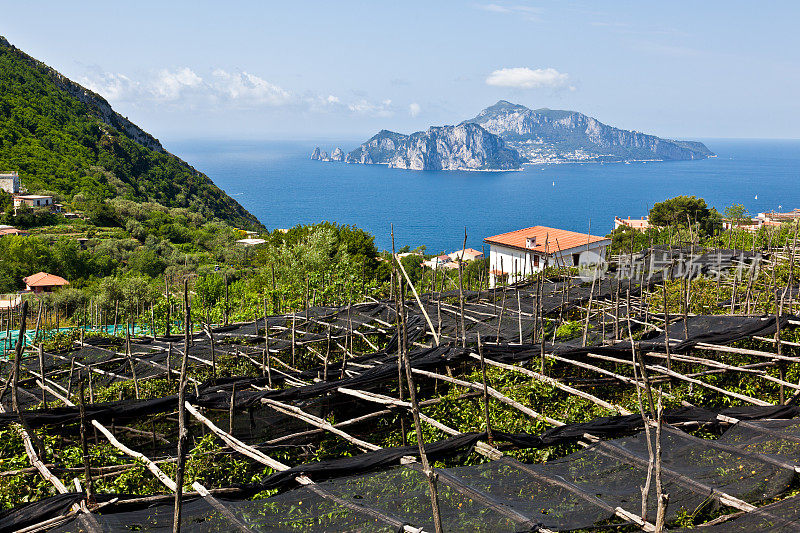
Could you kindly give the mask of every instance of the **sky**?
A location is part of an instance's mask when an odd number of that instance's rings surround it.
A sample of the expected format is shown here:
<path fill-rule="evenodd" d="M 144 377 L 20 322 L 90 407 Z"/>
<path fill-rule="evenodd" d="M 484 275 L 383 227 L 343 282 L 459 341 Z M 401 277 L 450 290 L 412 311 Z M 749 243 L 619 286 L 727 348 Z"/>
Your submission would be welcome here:
<path fill-rule="evenodd" d="M 611 125 L 674 138 L 800 138 L 800 1 L 683 1 L 660 2 L 622 1 L 437 1 L 367 2 L 187 1 L 83 2 L 0 0 L 0 33 L 19 48 L 107 98 L 116 110 L 162 140 L 199 138 L 306 139 L 361 140 L 384 128 L 407 133 L 436 125 L 458 123 L 503 98 L 533 108 L 573 109 Z"/>

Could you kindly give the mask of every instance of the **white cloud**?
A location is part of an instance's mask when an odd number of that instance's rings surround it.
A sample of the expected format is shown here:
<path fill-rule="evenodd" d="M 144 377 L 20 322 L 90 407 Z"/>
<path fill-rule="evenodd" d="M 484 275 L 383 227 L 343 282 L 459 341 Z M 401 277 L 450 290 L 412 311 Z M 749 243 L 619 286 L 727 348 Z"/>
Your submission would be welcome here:
<path fill-rule="evenodd" d="M 502 14 L 515 15 L 530 21 L 540 21 L 539 15 L 543 12 L 539 8 L 525 5 L 512 5 L 493 3 L 481 4 L 477 6 L 479 9 L 490 12 Z"/>
<path fill-rule="evenodd" d="M 344 98 L 322 91 L 291 91 L 250 72 L 216 69 L 209 74 L 202 75 L 187 67 L 155 70 L 142 74 L 136 79 L 120 73 L 105 72 L 92 66 L 86 76 L 78 80 L 87 88 L 100 94 L 113 104 L 123 102 L 135 105 L 158 106 L 173 109 L 246 110 L 263 108 L 290 107 L 317 113 L 352 113 L 375 117 L 392 117 L 398 108 L 391 99 L 373 99 L 362 93 L 355 92 L 350 98 Z M 421 109 L 415 102 L 407 108 L 414 117 Z"/>
<path fill-rule="evenodd" d="M 381 117 L 386 117 L 391 116 L 395 113 L 392 107 L 392 102 L 389 98 L 378 103 L 371 102 L 365 99 L 363 99 L 350 103 L 347 107 L 351 112 L 359 114 Z"/>
<path fill-rule="evenodd" d="M 186 89 L 191 89 L 200 87 L 203 82 L 202 78 L 189 68 L 185 67 L 172 72 L 166 69 L 159 71 L 156 77 L 149 84 L 149 88 L 158 99 L 173 101 L 178 100 Z"/>
<path fill-rule="evenodd" d="M 125 101 L 134 98 L 139 91 L 138 84 L 126 76 L 118 73 L 99 72 L 90 77 L 83 77 L 78 80 L 81 84 L 90 90 L 99 94 L 105 98 L 112 101 Z"/>
<path fill-rule="evenodd" d="M 266 105 L 273 106 L 291 103 L 292 97 L 289 92 L 274 84 L 258 76 L 245 72 L 231 73 L 221 69 L 216 69 L 212 74 L 214 78 L 211 87 L 218 97 L 233 101 L 242 106 L 255 105 Z"/>
<path fill-rule="evenodd" d="M 569 87 L 571 91 L 575 88 L 569 85 L 569 78 L 568 74 L 560 72 L 553 68 L 537 69 L 532 69 L 525 67 L 516 67 L 514 68 L 505 68 L 493 71 L 485 80 L 488 85 L 500 87 L 508 87 L 528 89 L 543 88 L 560 89 Z"/>
<path fill-rule="evenodd" d="M 414 102 L 409 105 L 409 112 L 412 117 L 416 117 L 421 111 L 421 107 L 418 103 Z"/>

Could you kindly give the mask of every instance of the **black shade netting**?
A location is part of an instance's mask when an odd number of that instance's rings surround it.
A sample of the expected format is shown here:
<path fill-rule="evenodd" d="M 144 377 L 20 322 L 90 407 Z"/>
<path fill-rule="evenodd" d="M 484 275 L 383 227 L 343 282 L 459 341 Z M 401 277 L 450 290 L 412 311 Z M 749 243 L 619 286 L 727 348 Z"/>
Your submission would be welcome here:
<path fill-rule="evenodd" d="M 796 496 L 768 505 L 725 522 L 715 525 L 703 527 L 703 531 L 710 533 L 795 533 L 800 530 L 800 496 Z M 674 530 L 677 531 L 699 531 L 696 529 L 689 530 Z"/>
<path fill-rule="evenodd" d="M 183 502 L 181 530 L 202 533 L 226 533 L 242 531 L 267 532 L 301 531 L 306 532 L 355 532 L 360 531 L 391 532 L 398 531 L 397 527 L 372 516 L 349 508 L 334 501 L 324 498 L 304 487 L 272 498 L 249 501 L 216 500 L 224 507 L 224 511 L 201 498 Z M 103 531 L 114 532 L 140 531 L 169 533 L 173 530 L 173 514 L 171 505 L 161 505 L 138 511 L 94 516 Z M 81 533 L 88 530 L 76 520 L 53 530 L 62 533 Z"/>

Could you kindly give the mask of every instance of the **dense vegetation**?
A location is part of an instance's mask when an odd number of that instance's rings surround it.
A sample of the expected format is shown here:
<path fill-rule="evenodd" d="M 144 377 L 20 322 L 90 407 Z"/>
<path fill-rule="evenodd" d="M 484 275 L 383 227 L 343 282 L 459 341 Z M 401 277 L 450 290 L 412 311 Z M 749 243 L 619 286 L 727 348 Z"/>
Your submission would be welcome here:
<path fill-rule="evenodd" d="M 150 201 L 169 207 L 183 207 L 209 220 L 218 219 L 243 227 L 259 227 L 258 221 L 240 205 L 212 183 L 209 178 L 173 155 L 163 151 L 156 140 L 147 135 L 148 147 L 134 139 L 134 130 L 140 137 L 146 134 L 112 111 L 103 99 L 76 85 L 48 67 L 24 54 L 0 37 L 0 170 L 19 170 L 23 185 L 31 192 L 54 194 L 60 200 L 71 203 L 77 196 L 86 209 L 101 209 L 102 201 L 112 198 L 121 198 L 141 202 Z M 83 95 L 80 101 L 74 94 Z M 120 130 L 127 125 L 129 130 Z"/>

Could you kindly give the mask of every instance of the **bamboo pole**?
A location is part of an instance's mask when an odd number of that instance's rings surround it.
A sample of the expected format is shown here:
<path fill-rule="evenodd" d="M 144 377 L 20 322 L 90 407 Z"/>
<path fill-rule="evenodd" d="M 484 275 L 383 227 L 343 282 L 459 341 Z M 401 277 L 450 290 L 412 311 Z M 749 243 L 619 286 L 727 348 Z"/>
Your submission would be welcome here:
<path fill-rule="evenodd" d="M 591 401 L 599 406 L 624 416 L 632 413 L 625 408 L 610 403 L 586 392 L 574 388 L 546 375 L 518 366 L 504 363 L 484 358 L 485 364 L 524 374 L 532 377 L 537 380 L 555 387 L 575 396 Z M 481 356 L 474 354 L 469 354 L 472 358 L 477 359 Z"/>
<path fill-rule="evenodd" d="M 463 282 L 463 260 L 465 252 L 467 239 L 467 231 L 465 226 L 464 233 L 464 238 L 461 257 L 460 257 L 458 266 L 459 286 L 459 309 L 462 338 L 462 347 L 466 347 L 466 332 L 464 318 L 464 305 Z M 422 307 L 421 302 L 420 305 Z"/>
<path fill-rule="evenodd" d="M 147 469 L 151 471 L 159 481 L 171 491 L 175 492 L 177 488 L 175 482 L 171 479 L 158 467 L 157 463 L 143 454 L 124 445 L 116 438 L 112 432 L 96 420 L 92 419 L 91 422 L 95 429 L 103 434 L 110 444 L 127 455 L 142 462 Z M 50 392 L 63 401 L 68 406 L 74 407 L 76 405 L 65 397 L 61 396 L 55 391 L 50 388 Z"/>
<path fill-rule="evenodd" d="M 493 397 L 501 402 L 506 404 L 533 418 L 542 420 L 552 425 L 559 426 L 564 425 L 564 422 L 551 418 L 539 413 L 504 395 L 490 386 L 486 387 L 488 395 Z M 435 379 L 446 381 L 464 387 L 470 388 L 479 392 L 483 390 L 483 385 L 476 383 L 462 380 L 445 375 L 419 369 L 413 369 L 412 373 Z"/>
<path fill-rule="evenodd" d="M 174 515 L 173 520 L 173 533 L 179 533 L 181 529 L 182 497 L 185 459 L 186 452 L 185 448 L 187 436 L 185 409 L 185 399 L 188 355 L 189 349 L 189 325 L 190 313 L 188 291 L 188 280 L 184 280 L 184 305 L 185 319 L 184 346 L 178 390 L 178 421 L 179 425 L 177 443 L 177 461 L 175 485 Z"/>
<path fill-rule="evenodd" d="M 431 467 L 428 461 L 421 427 L 419 405 L 416 398 L 416 391 L 407 347 L 405 343 L 401 351 L 409 393 L 409 398 L 412 405 L 412 415 L 414 422 L 416 436 L 423 472 L 427 479 L 429 488 L 434 524 L 436 533 L 443 533 L 443 529 L 439 507 L 437 487 L 437 474 Z M 428 316 L 408 276 L 397 258 L 393 255 L 395 261 L 401 270 L 412 290 L 428 322 L 437 345 L 439 341 Z M 407 326 L 403 320 L 403 338 L 407 338 Z M 403 308 L 401 303 L 401 312 Z"/>
<path fill-rule="evenodd" d="M 79 387 L 79 402 L 80 424 L 80 433 L 81 445 L 84 467 L 84 474 L 86 487 L 87 501 L 94 504 L 94 487 L 91 472 L 91 460 L 88 448 L 87 425 L 86 421 L 84 380 L 81 380 Z"/>
<path fill-rule="evenodd" d="M 234 450 L 261 463 L 277 471 L 289 470 L 288 466 L 266 455 L 258 449 L 249 446 L 223 431 L 207 418 L 200 413 L 198 409 L 192 406 L 189 402 L 185 402 L 185 409 L 202 423 Z M 336 502 L 358 512 L 367 514 L 401 528 L 408 533 L 421 533 L 420 529 L 400 522 L 384 514 L 369 508 L 340 499 L 326 490 L 319 487 L 307 476 L 299 476 L 294 479 L 299 483 L 314 491 L 322 497 Z"/>
<path fill-rule="evenodd" d="M 426 310 L 421 301 L 419 296 L 402 264 L 396 256 L 393 256 L 394 260 L 402 273 L 416 300 L 427 322 L 436 345 L 439 345 L 439 338 L 434 328 L 430 318 Z"/>
<path fill-rule="evenodd" d="M 487 437 L 488 443 L 492 445 L 493 439 L 491 428 L 489 403 L 488 384 L 487 374 L 479 332 L 477 335 L 477 345 L 483 381 L 483 394 L 484 412 L 486 427 Z"/>
<path fill-rule="evenodd" d="M 37 348 L 38 362 L 39 366 L 39 370 L 43 381 L 45 376 L 44 368 L 43 345 L 40 343 Z M 48 406 L 46 393 L 43 387 L 41 391 L 42 395 L 42 407 L 46 410 Z"/>

